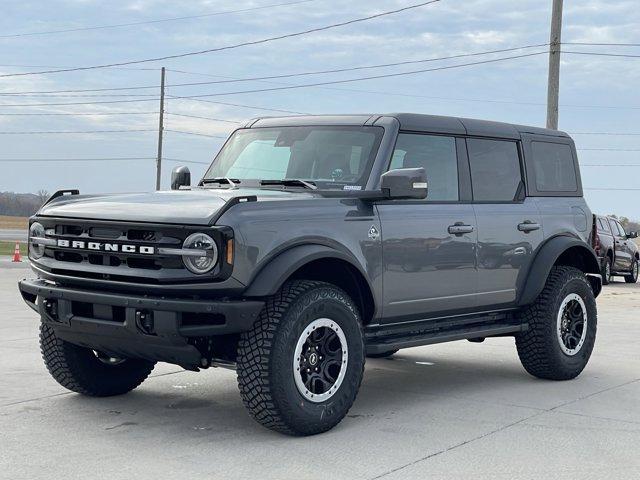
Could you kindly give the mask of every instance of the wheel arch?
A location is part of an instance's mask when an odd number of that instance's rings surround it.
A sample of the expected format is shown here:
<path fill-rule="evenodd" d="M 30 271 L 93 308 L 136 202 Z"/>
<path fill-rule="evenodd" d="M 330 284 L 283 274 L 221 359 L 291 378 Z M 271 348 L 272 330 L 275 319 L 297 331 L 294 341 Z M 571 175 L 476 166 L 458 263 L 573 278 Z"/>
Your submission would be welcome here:
<path fill-rule="evenodd" d="M 583 240 L 567 235 L 560 235 L 550 239 L 541 246 L 534 258 L 530 267 L 525 284 L 519 296 L 517 304 L 523 306 L 532 303 L 542 291 L 552 266 L 563 265 L 577 268 L 586 274 L 596 296 L 600 293 L 602 286 L 599 263 L 595 253 Z"/>
<path fill-rule="evenodd" d="M 361 313 L 363 324 L 367 324 L 376 314 L 376 302 L 372 287 L 357 260 L 347 253 L 325 245 L 315 244 L 305 244 L 292 247 L 280 253 L 263 266 L 254 277 L 242 295 L 249 297 L 265 297 L 275 294 L 286 281 L 293 279 L 321 280 L 335 285 L 345 290 L 356 303 Z"/>

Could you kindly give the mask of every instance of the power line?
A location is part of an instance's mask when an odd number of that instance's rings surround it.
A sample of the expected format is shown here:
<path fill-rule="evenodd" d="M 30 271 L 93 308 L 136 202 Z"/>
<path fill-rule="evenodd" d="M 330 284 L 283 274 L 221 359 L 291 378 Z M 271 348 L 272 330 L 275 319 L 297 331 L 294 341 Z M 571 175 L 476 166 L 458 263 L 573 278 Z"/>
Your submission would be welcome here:
<path fill-rule="evenodd" d="M 606 151 L 625 152 L 640 152 L 640 149 L 627 149 L 607 148 L 579 148 L 576 150 L 581 151 Z"/>
<path fill-rule="evenodd" d="M 291 2 L 272 4 L 241 9 L 223 11 L 197 15 L 185 16 L 127 23 L 106 25 L 82 27 L 58 30 L 0 35 L 0 38 L 9 38 L 66 33 L 93 30 L 119 28 L 176 21 L 209 17 L 254 11 L 263 9 L 307 3 L 315 1 L 316 0 L 299 0 Z"/>
<path fill-rule="evenodd" d="M 235 120 L 224 119 L 202 116 L 186 114 L 182 114 L 166 112 L 164 113 L 167 115 L 198 119 L 213 121 L 226 123 L 239 124 L 243 123 L 243 122 Z"/>
<path fill-rule="evenodd" d="M 118 130 L 97 130 L 75 131 L 0 131 L 0 135 L 29 135 L 52 134 L 88 134 L 111 133 L 145 132 L 155 132 L 155 129 L 122 129 Z"/>
<path fill-rule="evenodd" d="M 159 97 L 154 98 L 137 99 L 125 100 L 96 101 L 86 102 L 78 102 L 56 103 L 46 103 L 24 104 L 0 104 L 0 107 L 32 107 L 55 106 L 60 106 L 87 105 L 111 104 L 130 103 L 145 102 L 154 101 L 158 101 Z"/>
<path fill-rule="evenodd" d="M 405 76 L 434 71 L 446 70 L 491 63 L 540 55 L 546 54 L 548 52 L 536 52 L 532 53 L 505 57 L 461 64 L 438 67 L 404 72 L 400 72 L 363 77 L 313 83 L 309 84 L 289 85 L 285 86 L 227 92 L 223 92 L 211 94 L 180 96 L 171 96 L 175 99 L 185 99 L 202 98 L 249 93 L 254 93 L 275 91 L 313 87 L 327 85 L 349 83 L 367 80 Z"/>
<path fill-rule="evenodd" d="M 195 82 L 168 84 L 166 88 L 173 87 L 183 87 L 230 83 L 257 81 L 336 73 L 400 66 L 479 56 L 501 53 L 533 48 L 543 47 L 549 44 L 533 44 L 501 49 L 428 58 L 429 59 L 412 60 L 390 63 L 359 66 L 311 71 L 256 77 L 235 78 L 223 77 L 207 74 L 188 72 L 177 70 L 167 69 L 167 71 L 173 72 L 224 78 L 224 80 L 201 82 Z M 118 87 L 91 89 L 74 89 L 39 91 L 5 92 L 0 93 L 0 96 L 33 95 L 98 92 L 149 89 L 157 89 L 160 85 L 144 85 L 142 86 Z"/>
<path fill-rule="evenodd" d="M 0 113 L 0 116 L 90 116 L 131 115 L 150 115 L 154 114 L 156 115 L 160 112 L 95 112 L 73 113 L 53 113 L 40 112 L 36 113 Z"/>
<path fill-rule="evenodd" d="M 212 138 L 227 139 L 228 137 L 229 136 L 213 135 L 195 132 L 178 130 L 169 129 L 165 128 L 164 131 L 169 132 L 181 134 L 200 136 Z"/>
<path fill-rule="evenodd" d="M 187 160 L 171 158 L 164 158 L 163 160 L 174 162 L 187 163 L 204 165 L 208 165 L 207 166 L 211 164 L 211 162 L 204 162 L 191 160 Z"/>
<path fill-rule="evenodd" d="M 570 45 L 593 46 L 614 46 L 635 47 L 640 47 L 640 43 L 605 43 L 583 42 L 562 42 L 563 45 Z"/>
<path fill-rule="evenodd" d="M 612 136 L 640 136 L 640 133 L 635 133 L 615 132 L 566 132 L 571 134 L 572 135 L 591 135 Z"/>
<path fill-rule="evenodd" d="M 585 190 L 598 191 L 640 191 L 640 188 L 606 188 L 602 187 L 604 188 L 585 188 Z"/>
<path fill-rule="evenodd" d="M 273 41 L 291 38 L 354 24 L 371 20 L 440 2 L 442 0 L 429 0 L 429 1 L 411 5 L 404 7 L 346 21 L 305 30 L 257 40 L 241 42 L 237 44 L 191 52 L 137 60 L 118 62 L 114 63 L 62 69 L 55 69 L 38 71 L 7 74 L 0 75 L 0 77 L 9 77 L 46 74 L 98 69 L 168 60 L 234 49 L 246 46 L 257 45 L 267 43 Z"/>
<path fill-rule="evenodd" d="M 241 104 L 225 102 L 208 100 L 199 98 L 188 97 L 179 97 L 175 96 L 167 95 L 168 98 L 192 101 L 220 105 L 238 107 L 243 108 L 252 109 L 275 112 L 278 113 L 286 113 L 298 115 L 310 115 L 310 113 L 300 112 L 273 108 L 253 106 L 251 105 Z"/>
<path fill-rule="evenodd" d="M 99 158 L 93 157 L 95 158 L 12 158 L 0 159 L 0 163 L 16 162 L 21 163 L 55 162 L 100 162 L 123 161 L 133 161 L 156 160 L 156 157 L 103 157 Z M 211 162 L 204 162 L 172 158 L 163 158 L 163 160 L 174 162 L 189 163 L 206 165 L 210 165 Z"/>
<path fill-rule="evenodd" d="M 16 158 L 0 159 L 0 162 L 82 162 L 105 161 L 126 161 L 149 160 L 155 160 L 155 157 L 104 157 L 100 158 Z"/>
<path fill-rule="evenodd" d="M 580 55 L 595 56 L 616 57 L 631 58 L 640 58 L 640 55 L 628 54 L 603 53 L 597 52 L 588 52 L 568 51 L 564 51 L 561 53 L 566 54 Z"/>

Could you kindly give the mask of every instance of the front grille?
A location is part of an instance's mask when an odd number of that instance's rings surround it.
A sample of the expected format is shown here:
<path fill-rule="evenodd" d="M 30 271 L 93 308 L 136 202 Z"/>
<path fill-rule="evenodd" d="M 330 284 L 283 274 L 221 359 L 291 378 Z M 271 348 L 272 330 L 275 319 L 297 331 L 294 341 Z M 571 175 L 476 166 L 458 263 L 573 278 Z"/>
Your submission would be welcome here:
<path fill-rule="evenodd" d="M 59 219 L 41 217 L 36 220 L 45 227 L 46 237 L 51 239 L 67 241 L 70 247 L 56 246 L 46 246 L 44 256 L 37 261 L 38 266 L 52 273 L 78 278 L 94 278 L 104 280 L 154 284 L 200 280 L 212 280 L 210 275 L 197 277 L 185 268 L 180 256 L 159 254 L 158 248 L 181 248 L 184 239 L 192 233 L 204 231 L 210 235 L 221 245 L 221 231 L 208 227 L 193 227 L 176 225 L 124 223 L 98 221 Z M 122 252 L 122 246 L 134 249 L 135 252 Z M 217 266 L 210 274 L 214 276 L 221 272 Z M 71 248 L 74 242 L 82 248 Z M 106 251 L 108 246 L 119 251 Z"/>

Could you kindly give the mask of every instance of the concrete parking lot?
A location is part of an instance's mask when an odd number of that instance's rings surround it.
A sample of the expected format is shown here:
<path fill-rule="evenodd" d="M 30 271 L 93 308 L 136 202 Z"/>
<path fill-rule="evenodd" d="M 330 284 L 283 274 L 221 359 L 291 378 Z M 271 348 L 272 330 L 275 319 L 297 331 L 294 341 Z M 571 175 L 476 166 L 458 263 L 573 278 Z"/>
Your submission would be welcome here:
<path fill-rule="evenodd" d="M 35 314 L 23 304 L 16 289 L 17 280 L 32 273 L 25 268 L 10 268 L 0 262 L 0 437 L 0 477 L 9 479 L 104 478 L 115 479 L 179 478 L 262 479 L 421 479 L 428 478 L 493 479 L 633 479 L 640 477 L 640 284 L 614 283 L 599 297 L 598 340 L 589 366 L 577 380 L 566 382 L 541 381 L 526 375 L 518 360 L 512 338 L 490 339 L 481 344 L 461 342 L 404 350 L 391 359 L 368 360 L 365 377 L 358 399 L 346 419 L 328 434 L 307 438 L 290 438 L 268 431 L 252 421 L 241 404 L 233 371 L 214 369 L 195 374 L 170 365 L 157 365 L 152 377 L 138 389 L 123 397 L 94 399 L 67 392 L 50 378 L 40 358 L 37 337 L 38 321 Z"/>

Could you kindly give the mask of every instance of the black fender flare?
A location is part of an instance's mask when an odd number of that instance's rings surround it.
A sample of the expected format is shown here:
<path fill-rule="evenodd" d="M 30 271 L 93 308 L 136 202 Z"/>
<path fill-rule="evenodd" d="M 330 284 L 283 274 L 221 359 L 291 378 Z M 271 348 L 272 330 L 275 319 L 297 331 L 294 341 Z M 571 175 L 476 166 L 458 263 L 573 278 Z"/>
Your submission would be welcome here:
<path fill-rule="evenodd" d="M 243 296 L 250 297 L 262 297 L 275 294 L 292 274 L 306 264 L 319 259 L 326 258 L 343 260 L 357 269 L 365 279 L 373 296 L 373 290 L 366 275 L 356 259 L 347 253 L 322 244 L 302 244 L 290 248 L 280 253 L 266 263 L 258 272 L 248 284 L 248 288 L 244 291 Z"/>
<path fill-rule="evenodd" d="M 550 239 L 540 247 L 532 262 L 531 268 L 529 269 L 525 284 L 519 296 L 517 303 L 520 307 L 533 303 L 543 289 L 550 271 L 553 266 L 561 255 L 569 249 L 576 249 L 583 258 L 584 262 L 584 273 L 587 274 L 596 296 L 600 293 L 601 287 L 600 266 L 596 254 L 583 240 L 567 235 L 560 235 Z"/>

